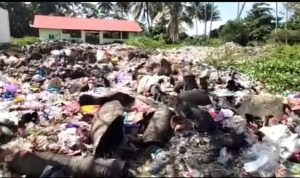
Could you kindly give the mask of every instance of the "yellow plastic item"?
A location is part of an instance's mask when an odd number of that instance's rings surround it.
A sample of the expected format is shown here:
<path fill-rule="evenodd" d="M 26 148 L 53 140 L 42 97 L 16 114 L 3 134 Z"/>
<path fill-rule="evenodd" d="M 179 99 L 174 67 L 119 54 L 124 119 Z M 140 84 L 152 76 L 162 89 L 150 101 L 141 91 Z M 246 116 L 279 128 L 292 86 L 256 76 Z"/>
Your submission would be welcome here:
<path fill-rule="evenodd" d="M 41 89 L 37 87 L 31 87 L 31 90 L 35 92 L 35 91 L 39 91 Z"/>
<path fill-rule="evenodd" d="M 112 57 L 111 60 L 111 62 L 116 63 L 119 61 L 118 57 Z"/>
<path fill-rule="evenodd" d="M 84 105 L 86 106 L 81 106 L 81 113 L 85 115 L 88 114 L 92 114 L 93 115 L 99 107 L 98 105 Z"/>
<path fill-rule="evenodd" d="M 25 97 L 23 96 L 17 96 L 14 101 L 14 103 L 20 103 L 25 102 Z"/>

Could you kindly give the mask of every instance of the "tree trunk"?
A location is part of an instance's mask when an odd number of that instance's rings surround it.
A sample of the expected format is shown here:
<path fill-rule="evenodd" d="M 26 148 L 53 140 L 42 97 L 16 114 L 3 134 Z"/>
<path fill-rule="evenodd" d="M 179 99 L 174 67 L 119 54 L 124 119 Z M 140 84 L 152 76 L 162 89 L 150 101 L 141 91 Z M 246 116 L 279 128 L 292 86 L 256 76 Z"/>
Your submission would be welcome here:
<path fill-rule="evenodd" d="M 205 4 L 204 9 L 204 37 L 206 40 L 206 36 L 207 28 L 206 30 L 207 26 L 207 4 L 205 1 L 204 6 Z"/>
<path fill-rule="evenodd" d="M 274 2 L 276 3 L 276 22 L 275 26 L 276 24 L 275 29 L 275 33 L 277 31 L 278 25 L 278 2 Z"/>
<path fill-rule="evenodd" d="M 213 17 L 214 11 L 214 2 L 212 2 L 211 12 L 210 16 L 211 14 L 210 19 L 210 24 L 208 36 L 207 41 L 208 42 L 210 37 L 210 33 L 212 28 Z"/>
<path fill-rule="evenodd" d="M 198 21 L 197 23 L 198 20 L 196 16 L 195 20 L 196 32 L 196 36 L 198 36 Z"/>
<path fill-rule="evenodd" d="M 246 3 L 245 1 L 242 5 L 241 9 L 239 13 L 238 20 L 240 20 L 241 15 L 245 6 L 245 2 Z"/>
<path fill-rule="evenodd" d="M 285 30 L 287 30 L 287 26 L 288 14 L 288 9 L 289 11 L 288 5 L 289 5 L 287 1 L 286 10 L 286 17 Z M 288 41 L 286 36 L 285 40 L 286 46 L 288 42 Z"/>
<path fill-rule="evenodd" d="M 238 3 L 237 12 L 237 20 L 239 20 L 239 16 L 240 8 L 240 2 L 236 2 Z"/>
<path fill-rule="evenodd" d="M 146 3 L 146 7 L 147 19 L 148 29 L 150 33 L 151 31 L 151 27 L 150 20 L 149 7 L 149 2 L 144 2 Z"/>

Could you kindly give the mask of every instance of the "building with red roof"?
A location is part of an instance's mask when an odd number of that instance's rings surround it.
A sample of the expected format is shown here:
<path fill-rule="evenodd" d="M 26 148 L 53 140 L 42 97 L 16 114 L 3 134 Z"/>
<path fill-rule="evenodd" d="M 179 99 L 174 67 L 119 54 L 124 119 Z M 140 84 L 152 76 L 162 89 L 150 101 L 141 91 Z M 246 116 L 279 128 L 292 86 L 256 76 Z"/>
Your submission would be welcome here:
<path fill-rule="evenodd" d="M 130 37 L 134 36 L 141 32 L 142 30 L 138 23 L 133 21 L 123 20 L 94 19 L 80 18 L 69 17 L 57 16 L 53 16 L 35 15 L 33 26 L 31 27 L 39 29 L 39 37 L 43 40 L 74 40 L 79 41 L 96 44 L 101 44 L 108 43 L 116 41 L 126 41 Z"/>

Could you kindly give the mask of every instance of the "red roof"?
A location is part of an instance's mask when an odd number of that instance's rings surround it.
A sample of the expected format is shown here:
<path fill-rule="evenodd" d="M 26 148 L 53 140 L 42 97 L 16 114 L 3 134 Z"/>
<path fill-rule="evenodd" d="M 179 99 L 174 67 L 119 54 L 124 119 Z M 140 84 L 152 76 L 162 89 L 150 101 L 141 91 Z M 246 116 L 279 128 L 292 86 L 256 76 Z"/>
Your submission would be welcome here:
<path fill-rule="evenodd" d="M 34 28 L 53 29 L 75 30 L 84 30 L 105 31 L 116 31 L 137 32 L 141 32 L 142 30 L 138 23 L 133 21 L 121 20 L 96 19 L 79 18 L 69 17 L 57 16 L 53 16 L 35 15 L 35 17 L 33 25 Z"/>

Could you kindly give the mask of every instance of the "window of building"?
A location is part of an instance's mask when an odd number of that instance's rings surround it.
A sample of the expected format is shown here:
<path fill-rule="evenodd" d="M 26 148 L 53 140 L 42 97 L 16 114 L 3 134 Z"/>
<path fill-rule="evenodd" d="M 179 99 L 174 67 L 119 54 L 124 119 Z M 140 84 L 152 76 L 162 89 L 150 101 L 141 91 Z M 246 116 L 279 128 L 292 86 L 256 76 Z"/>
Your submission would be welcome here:
<path fill-rule="evenodd" d="M 119 32 L 104 32 L 103 34 L 103 38 L 107 38 L 120 39 L 121 35 L 121 33 Z"/>
<path fill-rule="evenodd" d="M 127 32 L 122 32 L 122 39 L 128 39 L 129 33 Z"/>
<path fill-rule="evenodd" d="M 62 33 L 66 34 L 70 34 L 70 37 L 73 38 L 81 38 L 81 31 L 79 30 L 62 30 Z"/>
<path fill-rule="evenodd" d="M 49 34 L 49 38 L 50 40 L 54 39 L 54 35 L 53 34 Z"/>

